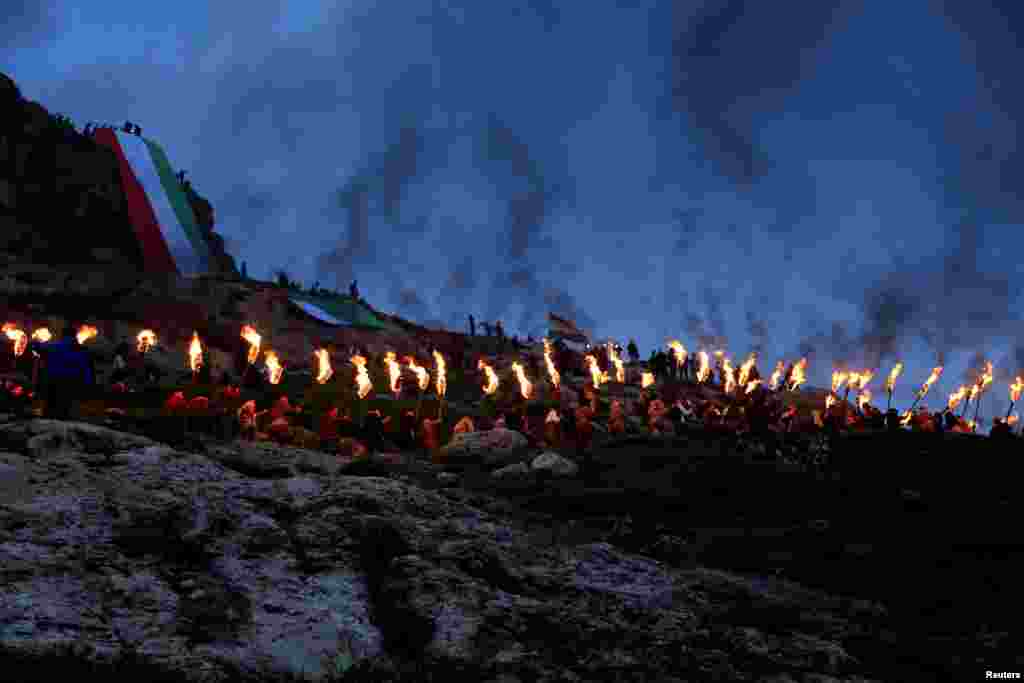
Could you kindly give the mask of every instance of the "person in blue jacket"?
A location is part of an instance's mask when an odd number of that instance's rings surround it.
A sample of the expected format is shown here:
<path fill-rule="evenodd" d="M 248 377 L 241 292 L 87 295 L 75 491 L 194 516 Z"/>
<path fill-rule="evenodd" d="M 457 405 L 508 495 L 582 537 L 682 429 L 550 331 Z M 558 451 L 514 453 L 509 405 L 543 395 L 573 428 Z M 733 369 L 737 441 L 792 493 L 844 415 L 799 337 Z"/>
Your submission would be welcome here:
<path fill-rule="evenodd" d="M 48 342 L 30 342 L 30 348 L 39 352 L 42 356 L 45 363 L 46 373 L 44 400 L 46 417 L 53 419 L 69 420 L 72 402 L 85 397 L 89 388 L 95 384 L 95 370 L 93 361 L 90 355 L 77 340 L 76 332 L 77 326 L 67 325 L 60 339 Z"/>

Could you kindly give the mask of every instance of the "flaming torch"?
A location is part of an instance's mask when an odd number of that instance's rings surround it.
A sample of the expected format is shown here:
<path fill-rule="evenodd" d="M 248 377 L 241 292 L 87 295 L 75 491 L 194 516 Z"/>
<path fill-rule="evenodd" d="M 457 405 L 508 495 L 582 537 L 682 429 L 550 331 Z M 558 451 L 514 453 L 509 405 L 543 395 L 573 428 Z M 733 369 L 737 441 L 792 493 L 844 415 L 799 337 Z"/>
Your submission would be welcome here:
<path fill-rule="evenodd" d="M 385 353 L 384 363 L 388 368 L 390 384 L 390 389 L 397 401 L 399 395 L 400 389 L 401 368 L 396 359 L 396 353 L 389 351 Z"/>
<path fill-rule="evenodd" d="M 242 382 L 245 383 L 245 377 L 258 358 L 261 342 L 261 337 L 251 325 L 244 325 L 241 330 L 240 336 L 249 343 L 249 348 L 247 358 L 248 363 L 243 374 Z"/>
<path fill-rule="evenodd" d="M 480 359 L 478 363 L 478 369 L 484 372 L 487 378 L 487 384 L 482 388 L 486 396 L 493 396 L 499 387 L 499 379 L 493 368 L 482 359 Z"/>
<path fill-rule="evenodd" d="M 993 364 L 987 361 L 985 370 L 978 380 L 979 393 L 983 393 L 988 386 L 993 380 Z M 977 421 L 980 408 L 980 399 L 975 402 L 976 407 L 974 419 L 975 424 Z"/>
<path fill-rule="evenodd" d="M 778 390 L 780 382 L 785 371 L 785 367 L 784 362 L 780 360 L 776 363 L 775 369 L 770 378 L 770 389 L 774 391 Z"/>
<path fill-rule="evenodd" d="M 318 373 L 316 377 L 317 384 L 325 384 L 333 376 L 334 372 L 330 363 L 329 353 L 326 349 L 320 348 L 313 353 L 316 355 L 318 364 Z"/>
<path fill-rule="evenodd" d="M 599 367 L 595 356 L 587 354 L 584 359 L 588 366 L 589 370 L 595 390 L 599 388 L 603 382 L 607 382 L 609 378 L 607 372 L 602 372 Z"/>
<path fill-rule="evenodd" d="M 609 359 L 616 369 L 616 382 L 621 383 L 625 382 L 624 364 L 619 356 L 614 344 L 612 342 L 608 342 L 607 346 L 608 350 Z"/>
<path fill-rule="evenodd" d="M 93 338 L 98 334 L 97 328 L 90 325 L 81 325 L 76 336 L 77 340 L 80 345 Z"/>
<path fill-rule="evenodd" d="M 356 370 L 355 380 L 357 391 L 357 396 L 359 400 L 358 405 L 365 407 L 363 401 L 372 390 L 373 386 L 366 367 L 367 363 L 367 359 L 360 355 L 355 355 L 350 358 L 350 363 L 355 366 Z M 365 410 L 359 410 L 359 427 L 363 428 Z"/>
<path fill-rule="evenodd" d="M 967 387 L 963 385 L 955 392 L 950 394 L 948 399 L 946 411 L 949 412 L 953 412 L 955 408 L 964 398 L 967 393 Z"/>
<path fill-rule="evenodd" d="M 405 359 L 408 366 L 412 372 L 416 375 L 419 392 L 415 414 L 415 423 L 418 427 L 420 423 L 420 419 L 423 396 L 430 383 L 429 373 L 425 367 L 417 365 L 415 358 L 408 355 Z"/>
<path fill-rule="evenodd" d="M 42 342 L 48 342 L 53 338 L 48 328 L 43 328 L 39 328 L 33 332 L 31 339 Z M 37 386 L 38 382 L 38 373 L 40 361 L 39 352 L 33 351 L 34 358 L 33 363 L 32 385 L 34 390 Z"/>
<path fill-rule="evenodd" d="M 28 339 L 26 335 L 22 330 L 18 328 L 12 323 L 4 323 L 2 330 L 8 338 L 15 342 L 14 349 L 14 353 L 15 357 L 20 357 L 24 352 L 28 343 Z"/>
<path fill-rule="evenodd" d="M 560 376 L 553 362 L 551 342 L 547 339 L 543 339 L 544 349 L 544 357 L 546 366 L 553 392 L 557 398 L 560 389 Z"/>
<path fill-rule="evenodd" d="M 677 340 L 670 340 L 667 345 L 673 352 L 675 362 L 677 367 L 680 371 L 685 362 L 688 353 L 684 346 Z"/>
<path fill-rule="evenodd" d="M 157 344 L 157 338 L 154 332 L 149 329 L 143 329 L 137 336 L 137 352 L 144 354 Z"/>
<path fill-rule="evenodd" d="M 862 389 L 858 394 L 857 402 L 859 410 L 863 413 L 866 405 L 871 401 L 872 395 L 871 391 L 867 389 Z"/>
<path fill-rule="evenodd" d="M 807 359 L 805 356 L 793 366 L 789 386 L 790 391 L 796 391 L 797 388 L 806 381 L 805 371 L 807 364 Z"/>
<path fill-rule="evenodd" d="M 934 368 L 929 377 L 916 394 L 916 397 L 910 408 L 905 415 L 905 420 L 904 424 L 909 423 L 909 418 L 912 414 L 913 410 L 921 399 L 927 394 L 931 386 L 937 381 L 943 370 L 943 366 L 938 366 Z"/>
<path fill-rule="evenodd" d="M 706 382 L 710 376 L 711 372 L 709 356 L 706 351 L 701 351 L 698 353 L 699 365 L 697 376 L 698 382 L 702 384 Z"/>
<path fill-rule="evenodd" d="M 513 372 L 516 376 L 520 386 L 521 395 L 524 400 L 525 401 L 530 399 L 532 392 L 532 384 L 526 376 L 523 366 L 517 362 L 513 362 L 512 367 Z"/>
<path fill-rule="evenodd" d="M 898 376 L 902 373 L 903 367 L 902 362 L 897 362 L 891 371 L 887 378 L 886 387 L 888 395 L 887 410 L 891 409 L 891 404 L 895 383 Z"/>
<path fill-rule="evenodd" d="M 1019 398 L 1024 388 L 1024 376 L 1019 376 L 1015 378 L 1015 382 L 1010 387 L 1010 398 L 1011 402 L 1007 414 L 1007 421 L 1010 418 L 1014 405 Z"/>
<path fill-rule="evenodd" d="M 727 357 L 723 357 L 721 360 L 721 372 L 724 379 L 724 391 L 727 395 L 731 393 L 735 390 L 736 386 L 735 371 L 731 364 L 731 360 Z"/>
<path fill-rule="evenodd" d="M 641 385 L 644 389 L 654 384 L 655 382 L 653 373 L 649 372 L 642 372 Z"/>
<path fill-rule="evenodd" d="M 748 382 L 751 373 L 757 361 L 757 352 L 751 352 L 746 360 L 740 367 L 737 381 L 739 385 L 746 386 Z"/>
<path fill-rule="evenodd" d="M 193 375 L 193 383 L 197 382 L 198 372 L 202 364 L 202 347 L 196 331 L 194 331 L 194 335 L 191 341 L 188 353 L 189 357 L 189 366 Z"/>
<path fill-rule="evenodd" d="M 279 361 L 277 354 L 271 350 L 267 350 L 265 353 L 265 364 L 269 372 L 269 382 L 273 385 L 279 384 L 283 373 L 283 368 Z"/>
<path fill-rule="evenodd" d="M 445 360 L 439 351 L 434 350 L 432 354 L 435 362 L 435 387 L 439 400 L 439 411 L 438 418 L 443 420 L 444 402 L 447 385 Z"/>

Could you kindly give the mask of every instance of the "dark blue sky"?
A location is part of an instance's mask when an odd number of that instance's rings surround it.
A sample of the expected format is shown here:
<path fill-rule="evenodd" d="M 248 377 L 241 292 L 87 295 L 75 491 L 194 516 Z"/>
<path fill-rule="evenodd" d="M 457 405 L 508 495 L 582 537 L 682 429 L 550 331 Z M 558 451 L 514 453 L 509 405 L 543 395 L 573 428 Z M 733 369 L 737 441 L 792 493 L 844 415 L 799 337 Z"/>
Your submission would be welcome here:
<path fill-rule="evenodd" d="M 1022 152 L 1016 123 L 1024 108 L 1017 84 L 1024 13 L 1016 3 L 921 0 L 847 2 L 657 1 L 635 10 L 610 3 L 390 1 L 216 3 L 100 3 L 69 0 L 55 3 L 6 2 L 0 38 L 0 66 L 14 77 L 26 96 L 77 121 L 137 121 L 214 204 L 221 234 L 252 275 L 267 277 L 279 265 L 303 281 L 344 288 L 354 276 L 370 302 L 426 323 L 465 326 L 465 314 L 504 321 L 508 331 L 542 333 L 548 309 L 572 316 L 600 337 L 636 338 L 645 354 L 673 336 L 692 349 L 722 342 L 736 358 L 761 347 L 765 367 L 809 353 L 811 384 L 826 385 L 834 364 L 881 366 L 873 390 L 898 357 L 908 366 L 899 386 L 906 399 L 940 358 L 947 370 L 931 396 L 936 406 L 980 365 L 979 353 L 998 366 L 987 412 L 1007 404 L 1006 379 L 1024 367 L 1024 327 L 1021 323 Z"/>

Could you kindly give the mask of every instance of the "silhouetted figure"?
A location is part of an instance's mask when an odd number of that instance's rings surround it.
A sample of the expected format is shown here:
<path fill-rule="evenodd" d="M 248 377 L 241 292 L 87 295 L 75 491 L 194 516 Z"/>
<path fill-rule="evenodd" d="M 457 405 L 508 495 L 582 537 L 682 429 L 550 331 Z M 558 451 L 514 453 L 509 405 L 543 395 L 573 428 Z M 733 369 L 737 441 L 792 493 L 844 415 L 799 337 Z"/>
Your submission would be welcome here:
<path fill-rule="evenodd" d="M 517 411 L 514 411 L 506 415 L 506 428 L 514 431 L 523 432 L 523 415 Z"/>
<path fill-rule="evenodd" d="M 246 263 L 244 260 L 242 263 L 241 270 L 241 274 L 242 278 L 247 278 L 247 268 Z"/>
<path fill-rule="evenodd" d="M 46 416 L 52 419 L 66 420 L 70 418 L 71 407 L 73 402 L 84 397 L 95 384 L 95 370 L 91 356 L 79 343 L 76 337 L 77 326 L 68 325 L 64 329 L 61 338 L 48 342 L 31 341 L 28 348 L 41 354 L 46 366 L 45 405 Z"/>
<path fill-rule="evenodd" d="M 491 336 L 491 327 L 490 323 L 485 322 L 481 323 L 484 332 L 484 336 Z"/>
<path fill-rule="evenodd" d="M 177 178 L 179 182 L 179 183 L 183 184 L 185 180 L 186 173 L 184 170 L 180 170 L 177 174 Z"/>
<path fill-rule="evenodd" d="M 1007 439 L 1013 436 L 1012 430 L 1005 420 L 997 418 L 990 432 L 990 437 L 994 439 Z"/>
<path fill-rule="evenodd" d="M 359 292 L 356 280 L 353 280 L 350 285 L 349 292 L 351 298 L 358 300 L 359 298 Z"/>
<path fill-rule="evenodd" d="M 142 130 L 140 126 L 136 125 L 134 128 L 134 134 L 138 136 L 141 136 Z"/>
<path fill-rule="evenodd" d="M 126 121 L 122 130 L 127 133 L 132 133 L 133 131 L 133 125 L 130 121 Z"/>
<path fill-rule="evenodd" d="M 889 408 L 885 414 L 886 420 L 886 427 L 887 431 L 894 432 L 900 430 L 900 420 L 898 411 L 893 408 Z"/>
<path fill-rule="evenodd" d="M 475 317 L 471 314 L 467 317 L 469 318 L 469 322 L 470 336 L 475 336 L 476 330 L 476 324 Z"/>
<path fill-rule="evenodd" d="M 639 351 L 635 341 L 631 338 L 627 346 L 627 353 L 632 363 L 633 362 L 637 362 L 639 359 Z"/>
<path fill-rule="evenodd" d="M 504 332 L 502 324 L 500 321 L 497 321 L 494 327 L 495 333 L 500 339 L 504 339 Z"/>
<path fill-rule="evenodd" d="M 87 123 L 82 133 L 86 136 L 90 136 L 91 134 L 92 123 L 90 122 L 88 123 Z"/>

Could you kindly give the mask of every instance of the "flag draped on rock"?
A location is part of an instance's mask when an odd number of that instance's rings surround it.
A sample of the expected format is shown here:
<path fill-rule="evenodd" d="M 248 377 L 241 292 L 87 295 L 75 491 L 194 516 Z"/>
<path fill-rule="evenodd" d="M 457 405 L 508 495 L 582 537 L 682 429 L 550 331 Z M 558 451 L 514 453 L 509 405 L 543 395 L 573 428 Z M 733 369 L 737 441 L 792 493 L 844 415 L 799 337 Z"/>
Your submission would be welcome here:
<path fill-rule="evenodd" d="M 552 337 L 559 337 L 570 341 L 583 342 L 587 342 L 587 335 L 582 331 L 571 321 L 549 313 L 549 329 Z"/>
<path fill-rule="evenodd" d="M 336 326 L 361 327 L 373 329 L 386 329 L 386 325 L 382 321 L 363 305 L 350 297 L 327 295 L 318 295 L 306 293 L 289 293 L 290 302 L 308 315 L 321 322 Z"/>
<path fill-rule="evenodd" d="M 150 272 L 174 272 L 188 276 L 211 272 L 213 261 L 210 249 L 196 222 L 192 209 L 170 166 L 165 153 L 155 142 L 138 136 L 107 128 L 96 130 L 96 140 L 114 151 L 117 156 L 130 218 L 141 247 L 145 269 Z"/>

